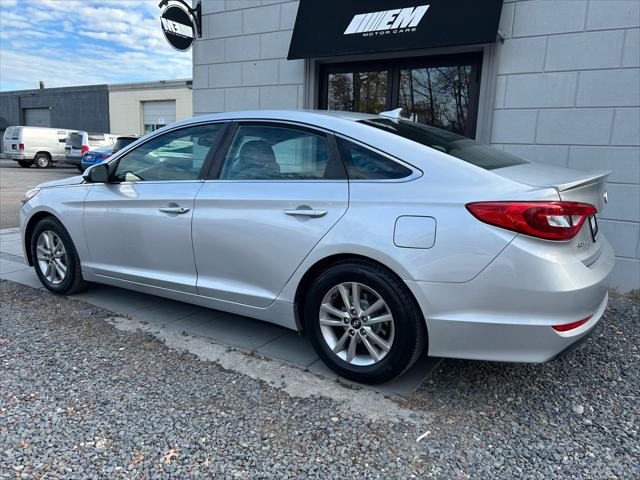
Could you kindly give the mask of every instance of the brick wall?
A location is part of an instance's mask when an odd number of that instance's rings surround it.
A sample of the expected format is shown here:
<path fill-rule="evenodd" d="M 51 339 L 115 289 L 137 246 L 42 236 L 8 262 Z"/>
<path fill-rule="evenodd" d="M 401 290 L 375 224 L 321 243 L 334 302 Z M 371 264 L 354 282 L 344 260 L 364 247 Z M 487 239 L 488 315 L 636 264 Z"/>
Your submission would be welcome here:
<path fill-rule="evenodd" d="M 623 291 L 640 287 L 640 66 L 640 0 L 505 0 L 500 28 L 506 39 L 500 50 L 492 142 L 506 150 L 533 160 L 581 169 L 607 169 L 612 171 L 608 185 L 610 202 L 601 221 L 601 228 L 612 244 L 618 258 L 613 280 L 613 285 Z"/>
<path fill-rule="evenodd" d="M 500 29 L 506 38 L 500 49 L 491 142 L 499 147 L 533 160 L 582 169 L 608 169 L 613 171 L 608 186 L 610 202 L 601 222 L 602 230 L 612 243 L 618 258 L 612 284 L 624 292 L 640 285 L 640 0 L 504 0 Z M 304 61 L 286 59 L 297 10 L 298 1 L 248 0 L 203 0 L 203 38 L 195 43 L 193 55 L 193 114 L 235 110 L 275 108 L 303 108 Z"/>
<path fill-rule="evenodd" d="M 204 0 L 202 4 L 203 12 L 203 40 L 195 42 L 193 54 L 193 96 L 194 114 L 239 110 L 282 108 L 303 108 L 304 60 L 287 61 L 286 58 L 297 11 L 298 1 L 240 0 Z"/>

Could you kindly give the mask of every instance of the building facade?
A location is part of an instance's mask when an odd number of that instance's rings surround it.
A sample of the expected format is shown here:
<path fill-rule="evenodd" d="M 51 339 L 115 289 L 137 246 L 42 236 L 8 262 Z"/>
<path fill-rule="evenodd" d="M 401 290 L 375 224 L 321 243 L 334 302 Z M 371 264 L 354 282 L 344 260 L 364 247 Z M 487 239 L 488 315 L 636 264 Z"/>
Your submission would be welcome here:
<path fill-rule="evenodd" d="M 314 108 L 377 112 L 401 106 L 406 117 L 463 134 L 534 161 L 585 170 L 612 170 L 608 183 L 609 203 L 600 220 L 601 228 L 613 245 L 618 259 L 611 284 L 623 292 L 640 286 L 640 1 L 636 0 L 515 0 L 472 2 L 461 0 L 423 0 L 354 1 L 202 0 L 202 37 L 196 39 L 193 52 L 193 113 L 200 114 L 247 109 Z M 327 37 L 326 30 L 337 30 L 334 38 Z M 360 44 L 372 40 L 367 48 Z"/>
<path fill-rule="evenodd" d="M 37 89 L 5 92 L 0 92 L 0 138 L 8 126 L 22 125 L 71 129 L 79 129 L 95 132 L 107 132 L 109 128 L 109 98 L 107 85 L 92 85 L 86 86 Z"/>
<path fill-rule="evenodd" d="M 191 80 L 170 80 L 160 81 L 109 85 L 110 132 L 124 135 L 148 133 L 176 121 L 192 117 L 192 101 Z"/>
<path fill-rule="evenodd" d="M 0 92 L 0 140 L 7 126 L 20 125 L 72 129 L 96 133 L 110 133 L 127 135 L 147 133 L 179 120 L 192 117 L 192 100 L 191 79 L 120 84 L 79 86 Z"/>

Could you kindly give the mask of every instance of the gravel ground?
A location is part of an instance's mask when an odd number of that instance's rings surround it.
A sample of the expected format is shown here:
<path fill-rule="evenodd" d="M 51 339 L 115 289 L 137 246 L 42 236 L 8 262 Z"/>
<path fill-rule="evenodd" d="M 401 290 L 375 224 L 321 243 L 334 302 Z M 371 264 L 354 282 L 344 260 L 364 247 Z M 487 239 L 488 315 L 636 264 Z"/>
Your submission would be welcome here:
<path fill-rule="evenodd" d="M 513 365 L 478 362 L 446 361 L 408 402 L 398 403 L 394 408 L 405 413 L 380 421 L 337 399 L 318 395 L 301 398 L 289 395 L 283 388 L 237 373 L 173 348 L 147 333 L 120 331 L 107 320 L 113 314 L 86 304 L 4 281 L 0 283 L 0 478 L 174 478 L 214 476 L 221 478 L 531 478 L 640 478 L 638 419 L 640 325 L 638 304 L 625 299 L 613 299 L 601 328 L 580 349 L 564 360 L 545 365 Z M 388 401 L 364 391 L 350 390 L 348 396 L 370 400 L 369 408 L 378 409 Z M 325 379 L 332 389 L 346 390 Z"/>

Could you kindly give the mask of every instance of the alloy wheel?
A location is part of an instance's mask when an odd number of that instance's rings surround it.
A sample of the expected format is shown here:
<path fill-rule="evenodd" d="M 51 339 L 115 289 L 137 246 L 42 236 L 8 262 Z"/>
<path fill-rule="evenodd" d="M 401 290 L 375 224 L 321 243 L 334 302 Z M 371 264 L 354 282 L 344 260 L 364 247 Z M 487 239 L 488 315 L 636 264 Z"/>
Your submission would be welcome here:
<path fill-rule="evenodd" d="M 395 332 L 395 326 L 392 314 L 387 304 L 381 296 L 371 288 L 361 283 L 355 282 L 345 282 L 337 285 L 330 289 L 322 300 L 319 313 L 319 320 L 322 336 L 333 353 L 344 361 L 356 366 L 366 366 L 378 363 L 389 353 L 393 344 Z"/>
<path fill-rule="evenodd" d="M 44 230 L 38 237 L 36 248 L 37 254 L 38 267 L 46 280 L 53 284 L 59 284 L 66 278 L 68 266 L 67 261 L 67 254 L 63 242 L 57 234 L 50 230 Z"/>

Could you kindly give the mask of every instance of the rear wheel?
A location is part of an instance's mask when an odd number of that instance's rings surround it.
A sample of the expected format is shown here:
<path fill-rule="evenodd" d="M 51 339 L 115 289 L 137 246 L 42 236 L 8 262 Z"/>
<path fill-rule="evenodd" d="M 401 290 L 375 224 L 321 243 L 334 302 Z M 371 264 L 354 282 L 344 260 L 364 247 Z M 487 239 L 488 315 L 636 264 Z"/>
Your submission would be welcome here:
<path fill-rule="evenodd" d="M 52 163 L 50 158 L 47 154 L 43 153 L 39 153 L 35 156 L 34 162 L 38 168 L 47 168 L 51 167 Z"/>
<path fill-rule="evenodd" d="M 82 276 L 80 262 L 74 245 L 67 231 L 59 221 L 51 216 L 40 221 L 34 228 L 30 245 L 35 271 L 42 284 L 49 290 L 58 294 L 69 294 L 83 290 L 87 285 Z"/>
<path fill-rule="evenodd" d="M 20 167 L 24 168 L 28 168 L 32 166 L 33 165 L 33 161 L 28 161 L 24 160 L 26 161 L 20 161 L 16 162 L 20 165 Z"/>
<path fill-rule="evenodd" d="M 349 261 L 334 264 L 316 278 L 309 287 L 304 306 L 304 322 L 315 350 L 322 360 L 334 371 L 345 378 L 364 383 L 377 383 L 389 380 L 401 374 L 415 362 L 422 351 L 426 335 L 426 331 L 422 315 L 406 285 L 393 274 L 382 268 L 365 262 Z"/>

